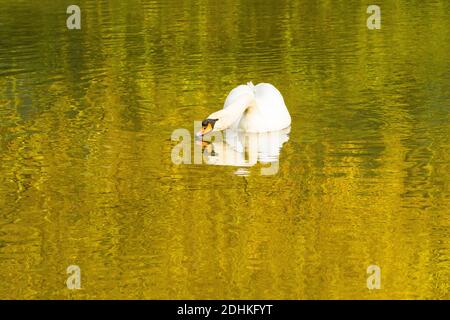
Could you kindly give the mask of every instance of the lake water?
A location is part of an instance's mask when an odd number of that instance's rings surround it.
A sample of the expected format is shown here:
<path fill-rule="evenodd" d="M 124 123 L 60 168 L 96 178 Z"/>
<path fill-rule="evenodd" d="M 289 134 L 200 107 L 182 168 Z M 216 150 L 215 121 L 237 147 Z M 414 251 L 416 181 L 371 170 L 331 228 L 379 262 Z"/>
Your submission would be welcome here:
<path fill-rule="evenodd" d="M 66 29 L 68 1 L 0 1 L 0 299 L 34 298 L 89 299 L 97 298 L 196 299 L 351 299 L 450 298 L 450 190 L 450 138 L 450 1 L 392 1 L 381 4 L 381 30 L 369 30 L 366 25 L 368 3 L 361 1 L 255 1 L 251 0 L 193 1 L 76 1 L 81 9 L 81 30 Z M 173 164 L 171 132 L 184 127 L 193 133 L 193 123 L 221 108 L 229 90 L 247 81 L 272 83 L 281 91 L 293 119 L 288 141 L 282 145 L 275 174 L 261 175 L 264 163 L 248 167 L 201 164 Z M 69 290 L 66 285 L 68 265 L 80 266 L 82 290 Z M 369 290 L 366 284 L 368 265 L 381 267 L 381 289 Z"/>

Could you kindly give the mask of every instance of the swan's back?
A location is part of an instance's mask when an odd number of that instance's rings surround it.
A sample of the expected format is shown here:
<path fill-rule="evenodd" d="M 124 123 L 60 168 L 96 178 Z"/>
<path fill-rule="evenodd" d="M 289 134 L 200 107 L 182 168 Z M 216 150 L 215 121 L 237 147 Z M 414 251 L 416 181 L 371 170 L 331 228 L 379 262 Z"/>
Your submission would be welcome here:
<path fill-rule="evenodd" d="M 223 109 L 225 109 L 234 102 L 240 97 L 246 94 L 253 94 L 254 92 L 252 88 L 248 85 L 239 85 L 239 86 L 231 90 L 226 99 L 224 103 L 224 105 Z"/>
<path fill-rule="evenodd" d="M 291 118 L 281 94 L 272 84 L 266 83 L 261 83 L 254 86 L 251 82 L 246 85 L 241 85 L 235 88 L 230 92 L 225 101 L 224 106 L 225 109 L 240 97 L 246 94 L 254 94 L 255 104 L 246 110 L 245 114 L 231 127 L 235 128 L 239 127 L 244 130 L 250 132 L 264 132 L 280 130 L 284 129 L 290 126 L 291 122 Z"/>

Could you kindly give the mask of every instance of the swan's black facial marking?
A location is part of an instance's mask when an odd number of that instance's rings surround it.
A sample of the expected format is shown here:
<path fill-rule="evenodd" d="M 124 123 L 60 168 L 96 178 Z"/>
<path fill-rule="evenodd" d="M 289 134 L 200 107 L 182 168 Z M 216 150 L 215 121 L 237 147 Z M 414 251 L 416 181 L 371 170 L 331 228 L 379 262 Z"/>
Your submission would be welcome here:
<path fill-rule="evenodd" d="M 219 119 L 206 119 L 202 121 L 202 127 L 206 128 L 209 125 L 207 124 L 211 124 L 211 125 L 213 129 L 215 122 Z"/>
<path fill-rule="evenodd" d="M 200 132 L 200 135 L 203 135 L 213 130 L 215 124 L 218 119 L 206 119 L 202 121 L 202 128 Z"/>

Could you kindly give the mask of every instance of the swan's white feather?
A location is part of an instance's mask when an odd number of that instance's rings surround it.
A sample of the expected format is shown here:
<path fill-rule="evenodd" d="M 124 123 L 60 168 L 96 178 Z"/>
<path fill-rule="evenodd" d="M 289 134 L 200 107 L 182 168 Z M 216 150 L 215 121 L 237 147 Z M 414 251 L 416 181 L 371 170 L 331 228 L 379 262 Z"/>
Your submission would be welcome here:
<path fill-rule="evenodd" d="M 235 112 L 240 114 L 236 114 L 232 117 L 225 117 L 233 119 L 233 123 L 222 124 L 221 129 L 225 127 L 235 129 L 239 128 L 247 132 L 265 132 L 281 130 L 290 126 L 291 122 L 291 118 L 281 94 L 274 86 L 268 83 L 260 83 L 255 86 L 250 82 L 246 85 L 240 85 L 232 90 L 228 95 L 224 104 L 223 110 L 213 114 L 214 115 L 220 117 L 230 113 L 231 114 Z M 243 108 L 239 105 L 239 101 L 246 101 L 247 106 Z M 245 99 L 242 97 L 251 97 L 251 99 Z"/>

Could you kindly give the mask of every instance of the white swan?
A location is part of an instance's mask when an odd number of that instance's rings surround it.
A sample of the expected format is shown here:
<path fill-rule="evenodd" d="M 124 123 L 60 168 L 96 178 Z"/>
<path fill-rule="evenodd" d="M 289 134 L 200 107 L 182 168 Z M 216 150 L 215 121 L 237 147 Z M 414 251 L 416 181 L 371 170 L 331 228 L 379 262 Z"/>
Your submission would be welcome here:
<path fill-rule="evenodd" d="M 261 83 L 255 86 L 250 82 L 245 85 L 240 85 L 232 90 L 226 98 L 223 109 L 213 113 L 202 121 L 202 129 L 196 134 L 200 136 L 212 131 L 221 131 L 227 129 L 237 130 L 252 133 L 256 133 L 276 131 L 284 129 L 290 126 L 291 122 L 291 118 L 280 92 L 272 85 L 268 83 Z"/>

